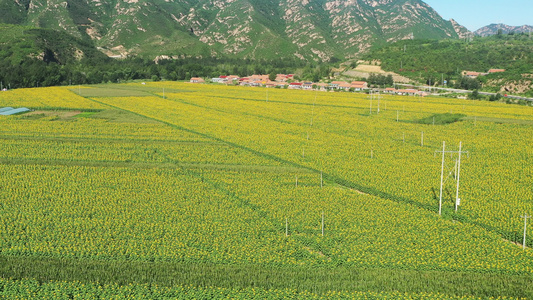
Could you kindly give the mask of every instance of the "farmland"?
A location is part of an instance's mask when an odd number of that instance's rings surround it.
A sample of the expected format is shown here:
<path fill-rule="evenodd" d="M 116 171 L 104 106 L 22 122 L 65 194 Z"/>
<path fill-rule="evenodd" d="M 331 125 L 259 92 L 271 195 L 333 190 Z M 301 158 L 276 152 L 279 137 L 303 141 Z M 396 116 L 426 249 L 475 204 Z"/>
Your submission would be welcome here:
<path fill-rule="evenodd" d="M 194 298 L 289 298 L 440 298 L 533 297 L 533 240 L 522 250 L 523 213 L 533 214 L 533 111 L 531 107 L 455 99 L 390 96 L 370 100 L 367 95 L 348 93 L 322 93 L 162 82 L 154 83 L 30 89 L 0 92 L 0 107 L 27 107 L 39 113 L 0 117 L 0 296 L 47 297 L 52 293 L 82 298 L 115 295 L 158 298 L 188 294 Z M 463 143 L 460 196 L 462 205 L 454 212 L 455 195 L 454 156 L 446 154 L 443 212 L 438 216 L 438 203 L 441 160 L 435 151 L 442 150 L 442 141 L 454 152 Z M 465 116 L 448 124 L 420 123 L 447 113 Z M 533 237 L 533 229 L 528 228 L 528 237 Z"/>

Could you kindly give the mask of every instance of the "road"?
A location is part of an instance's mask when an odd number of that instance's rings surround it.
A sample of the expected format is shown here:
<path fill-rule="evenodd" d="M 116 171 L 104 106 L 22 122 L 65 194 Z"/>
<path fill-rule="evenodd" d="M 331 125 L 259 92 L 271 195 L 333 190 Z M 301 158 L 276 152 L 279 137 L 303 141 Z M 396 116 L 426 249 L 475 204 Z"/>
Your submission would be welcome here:
<path fill-rule="evenodd" d="M 438 90 L 451 92 L 458 93 L 472 93 L 472 91 L 468 90 L 455 89 L 447 88 L 436 87 L 422 86 L 417 86 L 406 84 L 395 84 L 399 86 L 412 87 L 416 88 L 420 90 Z M 519 100 L 523 100 L 533 102 L 533 98 L 530 98 L 521 96 L 507 95 L 506 98 L 509 98 Z M 498 94 L 492 93 L 479 91 L 479 94 L 484 95 L 490 96 L 494 96 Z"/>

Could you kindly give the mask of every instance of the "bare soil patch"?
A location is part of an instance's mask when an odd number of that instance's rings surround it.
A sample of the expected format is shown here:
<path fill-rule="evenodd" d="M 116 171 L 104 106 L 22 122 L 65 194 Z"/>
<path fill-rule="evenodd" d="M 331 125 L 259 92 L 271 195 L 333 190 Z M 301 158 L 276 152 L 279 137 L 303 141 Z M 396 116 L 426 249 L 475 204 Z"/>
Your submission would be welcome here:
<path fill-rule="evenodd" d="M 27 116 L 35 116 L 42 115 L 45 117 L 55 116 L 59 119 L 63 120 L 72 118 L 82 113 L 81 111 L 49 111 L 39 110 L 37 111 L 33 111 L 26 114 L 24 115 Z"/>
<path fill-rule="evenodd" d="M 380 65 L 371 65 L 359 64 L 355 69 L 349 70 L 343 73 L 348 76 L 354 77 L 367 78 L 372 74 L 388 75 L 392 75 L 395 82 L 402 83 L 409 83 L 410 81 L 409 79 L 398 74 L 391 72 L 387 72 L 382 69 Z"/>

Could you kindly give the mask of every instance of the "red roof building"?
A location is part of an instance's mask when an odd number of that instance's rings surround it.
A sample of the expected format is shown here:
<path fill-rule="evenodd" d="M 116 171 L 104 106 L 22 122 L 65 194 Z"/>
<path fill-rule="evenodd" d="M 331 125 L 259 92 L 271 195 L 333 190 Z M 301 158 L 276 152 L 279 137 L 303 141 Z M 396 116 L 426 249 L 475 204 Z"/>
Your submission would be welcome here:
<path fill-rule="evenodd" d="M 194 77 L 190 79 L 190 82 L 193 83 L 205 83 L 205 80 L 202 78 Z"/>
<path fill-rule="evenodd" d="M 499 73 L 507 71 L 504 69 L 491 69 L 487 72 L 490 74 L 495 73 Z"/>

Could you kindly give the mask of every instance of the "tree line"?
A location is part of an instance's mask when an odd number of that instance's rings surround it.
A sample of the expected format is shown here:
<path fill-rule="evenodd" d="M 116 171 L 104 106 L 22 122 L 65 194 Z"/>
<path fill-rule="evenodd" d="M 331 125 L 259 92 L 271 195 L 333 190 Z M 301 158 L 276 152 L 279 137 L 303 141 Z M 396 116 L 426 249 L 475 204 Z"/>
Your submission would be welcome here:
<path fill-rule="evenodd" d="M 3 86 L 14 88 L 24 88 L 29 87 L 85 84 L 114 83 L 125 81 L 142 79 L 147 80 L 188 80 L 193 77 L 205 77 L 210 78 L 222 75 L 231 75 L 246 76 L 254 74 L 290 74 L 300 69 L 299 79 L 304 80 L 316 81 L 329 75 L 330 67 L 326 65 L 302 61 L 298 59 L 260 60 L 225 58 L 188 58 L 159 60 L 158 62 L 148 59 L 136 57 L 131 57 L 124 59 L 115 59 L 99 56 L 82 59 L 78 61 L 71 60 L 63 64 L 59 62 L 27 57 L 16 63 L 6 59 L 0 59 L 0 80 Z"/>

